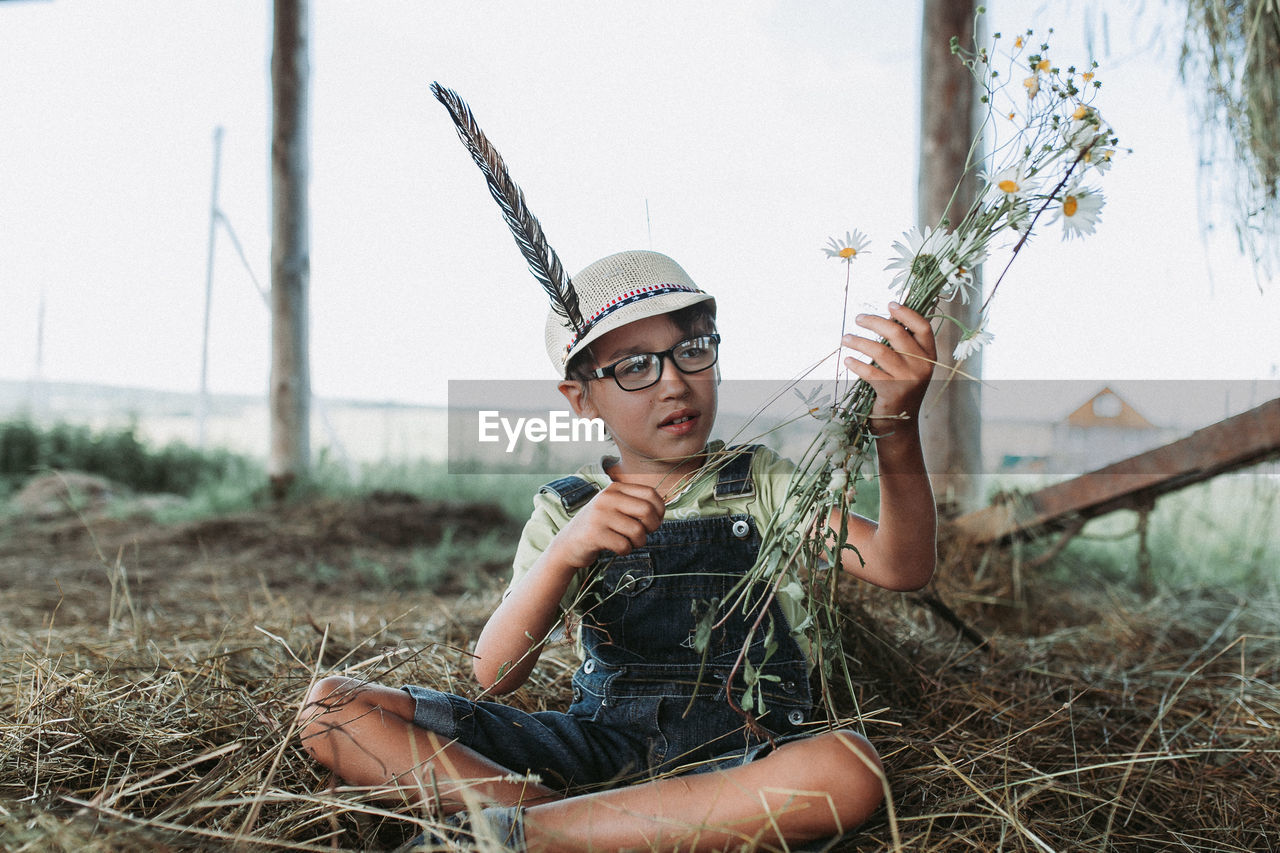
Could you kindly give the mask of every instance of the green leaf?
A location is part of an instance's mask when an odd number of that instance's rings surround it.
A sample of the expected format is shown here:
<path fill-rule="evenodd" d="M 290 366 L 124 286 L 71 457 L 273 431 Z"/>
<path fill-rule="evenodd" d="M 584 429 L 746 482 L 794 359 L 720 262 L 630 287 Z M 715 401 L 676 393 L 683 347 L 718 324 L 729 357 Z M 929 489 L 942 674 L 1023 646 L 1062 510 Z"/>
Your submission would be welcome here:
<path fill-rule="evenodd" d="M 694 649 L 700 653 L 705 653 L 708 649 L 712 631 L 713 623 L 713 613 L 708 612 L 698 623 L 695 631 L 694 644 Z"/>

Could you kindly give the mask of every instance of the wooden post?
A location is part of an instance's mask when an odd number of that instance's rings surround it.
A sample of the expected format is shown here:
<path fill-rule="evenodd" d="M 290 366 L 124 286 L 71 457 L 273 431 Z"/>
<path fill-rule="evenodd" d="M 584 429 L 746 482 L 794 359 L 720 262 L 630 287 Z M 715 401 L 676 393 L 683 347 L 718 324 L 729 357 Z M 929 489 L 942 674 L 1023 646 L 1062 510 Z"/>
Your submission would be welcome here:
<path fill-rule="evenodd" d="M 970 147 L 978 131 L 976 85 L 968 69 L 950 52 L 952 36 L 967 46 L 973 41 L 976 6 L 975 0 L 924 0 L 922 23 L 921 126 L 918 195 L 918 219 L 921 226 L 936 226 L 945 214 L 955 225 L 970 207 L 979 188 L 976 175 L 966 175 Z M 981 467 L 980 383 L 949 375 L 947 368 L 954 364 L 951 355 L 960 336 L 953 323 L 943 322 L 938 335 L 939 366 L 923 406 L 921 418 L 922 441 L 938 503 L 950 511 L 973 509 L 978 505 Z M 938 311 L 953 316 L 970 328 L 977 327 L 980 297 L 965 305 L 959 299 L 939 305 Z M 962 371 L 975 379 L 981 376 L 980 353 L 965 361 Z M 964 182 L 952 203 L 952 194 L 963 178 Z M 981 281 L 975 273 L 975 288 L 981 293 Z"/>
<path fill-rule="evenodd" d="M 1152 499 L 1136 507 L 1138 515 L 1136 529 L 1138 537 L 1137 554 L 1137 573 L 1138 589 L 1142 595 L 1149 598 L 1154 594 L 1155 588 L 1151 554 L 1149 547 L 1149 519 L 1156 502 Z"/>
<path fill-rule="evenodd" d="M 272 196 L 271 306 L 272 318 L 272 356 L 269 398 L 270 428 L 269 473 L 274 494 L 279 498 L 308 473 L 310 458 L 309 424 L 310 413 L 308 285 L 309 280 L 308 178 L 309 174 L 309 12 L 307 0 L 274 0 L 274 27 L 272 60 L 273 124 L 271 150 Z"/>

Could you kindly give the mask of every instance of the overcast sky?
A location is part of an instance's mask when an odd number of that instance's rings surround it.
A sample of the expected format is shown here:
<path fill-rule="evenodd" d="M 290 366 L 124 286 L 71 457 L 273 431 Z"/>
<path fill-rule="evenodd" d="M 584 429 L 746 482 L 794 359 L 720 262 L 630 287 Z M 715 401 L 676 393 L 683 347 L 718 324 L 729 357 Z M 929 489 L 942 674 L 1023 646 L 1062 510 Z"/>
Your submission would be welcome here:
<path fill-rule="evenodd" d="M 719 300 L 726 378 L 786 378 L 831 349 L 838 338 L 842 271 L 818 251 L 829 236 L 860 228 L 873 238 L 869 262 L 857 264 L 851 312 L 887 302 L 891 245 L 914 222 L 918 112 L 918 2 L 455 2 L 322 0 L 314 4 L 311 299 L 313 388 L 320 396 L 444 403 L 446 379 L 554 376 L 541 341 L 545 302 L 428 83 L 436 79 L 460 92 L 503 155 L 570 271 L 616 250 L 647 247 L 670 254 Z M 0 378 L 29 379 L 36 369 L 38 307 L 45 302 L 44 378 L 185 390 L 197 388 L 215 125 L 225 127 L 219 199 L 260 282 L 268 283 L 269 4 L 261 0 L 32 0 L 0 4 Z M 1276 378 L 1280 373 L 1280 294 L 1237 253 L 1227 227 L 1202 235 L 1193 120 L 1175 72 L 1178 28 L 1166 21 L 1163 47 L 1149 44 L 1167 5 L 1147 3 L 1146 19 L 1100 18 L 1090 2 L 992 1 L 991 30 L 1056 29 L 1051 56 L 1063 66 L 1099 59 L 1100 109 L 1134 153 L 1116 164 L 1103 185 L 1108 201 L 1096 236 L 1064 244 L 1051 226 L 1018 259 L 993 303 L 987 378 Z M 268 312 L 224 231 L 215 258 L 210 377 L 214 392 L 263 392 L 268 376 Z"/>

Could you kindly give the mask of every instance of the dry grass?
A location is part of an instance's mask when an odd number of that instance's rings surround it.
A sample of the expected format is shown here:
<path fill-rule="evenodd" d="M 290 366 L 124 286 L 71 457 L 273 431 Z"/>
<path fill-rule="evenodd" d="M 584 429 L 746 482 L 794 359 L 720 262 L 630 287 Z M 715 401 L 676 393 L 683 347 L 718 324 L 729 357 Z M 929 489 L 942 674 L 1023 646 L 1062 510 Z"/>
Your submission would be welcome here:
<path fill-rule="evenodd" d="M 965 622 L 992 636 L 980 649 L 929 608 L 910 598 L 850 589 L 849 652 L 856 657 L 856 698 L 891 776 L 894 801 L 841 850 L 1147 850 L 1262 851 L 1280 848 L 1280 600 L 1239 600 L 1227 593 L 1165 594 L 1146 602 L 1122 594 L 1063 593 L 1022 583 L 1034 632 L 1002 627 L 993 606 L 959 596 L 1004 601 L 1011 571 L 1000 556 L 952 555 L 939 589 Z M 154 573 L 128 596 L 132 605 L 76 609 L 101 616 L 72 624 L 46 612 L 42 623 L 21 609 L 0 611 L 0 847 L 6 850 L 389 849 L 429 821 L 428 816 L 391 812 L 361 792 L 341 790 L 301 752 L 290 732 L 299 697 L 315 675 L 342 670 L 389 682 L 416 682 L 469 692 L 465 650 L 494 600 L 494 592 L 442 600 L 272 583 L 296 553 L 257 565 L 256 582 L 235 574 L 235 554 L 213 555 L 204 541 L 168 577 L 183 589 L 162 596 Z M 514 700 L 529 708 L 560 707 L 570 666 L 567 650 L 556 650 Z M 66 600 L 121 595 L 130 575 L 109 558 L 93 579 L 85 568 Z M 186 530 L 162 538 L 153 533 L 147 548 L 173 561 L 183 557 L 169 546 L 193 539 Z M 0 573 L 20 550 L 12 537 L 0 537 Z M 304 536 L 298 519 L 289 535 Z"/>
<path fill-rule="evenodd" d="M 1280 610 L 1274 602 L 1250 606 L 1230 599 L 1162 597 L 1138 606 L 1114 601 L 1099 622 L 1060 629 L 1037 638 L 996 637 L 990 653 L 957 643 L 945 658 L 936 636 L 920 639 L 919 651 L 911 655 L 918 675 L 920 701 L 915 714 L 905 714 L 903 730 L 878 739 L 896 787 L 902 850 L 1272 850 L 1280 846 L 1280 699 L 1280 642 L 1275 629 Z M 870 837 L 850 849 L 882 849 L 887 839 Z"/>

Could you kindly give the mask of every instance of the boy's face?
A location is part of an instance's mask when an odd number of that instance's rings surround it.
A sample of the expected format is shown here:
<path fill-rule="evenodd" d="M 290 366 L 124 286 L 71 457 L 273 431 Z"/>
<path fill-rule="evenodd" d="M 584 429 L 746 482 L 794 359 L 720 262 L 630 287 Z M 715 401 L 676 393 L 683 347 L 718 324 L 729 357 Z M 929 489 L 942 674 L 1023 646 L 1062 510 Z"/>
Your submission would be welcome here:
<path fill-rule="evenodd" d="M 668 473 L 675 464 L 701 453 L 710 435 L 717 409 L 716 368 L 685 375 L 673 365 L 669 356 L 663 358 L 661 378 L 654 385 L 635 391 L 624 391 L 610 376 L 583 383 L 564 381 L 559 387 L 580 417 L 600 417 L 607 425 L 619 451 L 622 474 Z M 689 337 L 665 314 L 628 323 L 603 335 L 590 346 L 596 367 L 604 367 L 633 354 L 663 352 Z M 700 460 L 676 465 L 676 474 L 699 464 Z"/>

